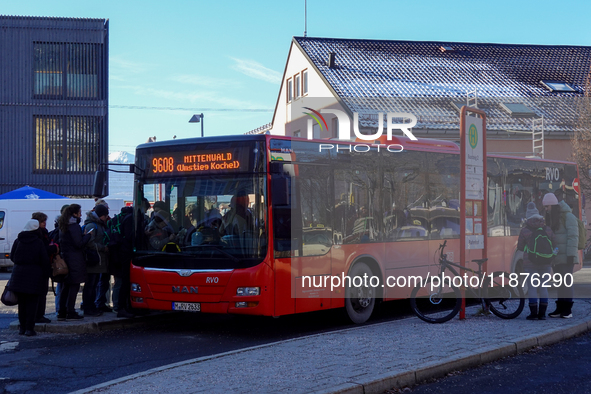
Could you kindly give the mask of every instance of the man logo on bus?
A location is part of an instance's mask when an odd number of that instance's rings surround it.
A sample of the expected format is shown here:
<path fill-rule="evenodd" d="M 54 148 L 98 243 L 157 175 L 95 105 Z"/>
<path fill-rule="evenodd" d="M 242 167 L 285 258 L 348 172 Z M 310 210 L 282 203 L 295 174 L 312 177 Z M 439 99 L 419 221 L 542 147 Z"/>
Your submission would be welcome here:
<path fill-rule="evenodd" d="M 313 123 L 312 119 L 314 119 L 321 129 L 323 124 L 328 131 L 326 120 L 322 115 L 327 113 L 336 115 L 338 122 L 338 139 L 346 141 L 351 141 L 351 124 L 349 116 L 345 112 L 334 109 L 321 109 L 320 112 L 308 107 L 303 107 L 311 112 L 303 112 L 312 118 L 308 120 L 307 127 L 307 139 L 313 139 Z M 406 113 L 391 112 L 386 114 L 386 126 L 387 140 L 391 142 L 393 130 L 401 130 L 410 140 L 418 140 L 409 129 L 417 125 L 417 118 L 412 114 Z M 362 134 L 359 129 L 359 116 L 357 112 L 353 112 L 353 131 L 357 139 L 374 142 L 383 135 L 383 113 L 378 113 L 378 129 L 376 133 L 372 134 Z M 393 152 L 399 152 L 403 150 L 402 146 L 398 144 L 388 145 L 388 151 Z M 367 145 L 357 145 L 352 147 L 356 152 L 367 151 L 371 148 Z M 319 149 L 335 149 L 334 145 L 330 144 L 321 144 Z M 402 123 L 395 123 L 392 119 L 403 119 Z M 404 122 L 407 118 L 411 122 Z M 339 151 L 339 145 L 335 148 Z M 352 150 L 349 145 L 347 149 Z"/>
<path fill-rule="evenodd" d="M 475 149 L 478 143 L 478 134 L 476 126 L 473 124 L 472 124 L 469 129 L 469 142 L 472 149 Z"/>

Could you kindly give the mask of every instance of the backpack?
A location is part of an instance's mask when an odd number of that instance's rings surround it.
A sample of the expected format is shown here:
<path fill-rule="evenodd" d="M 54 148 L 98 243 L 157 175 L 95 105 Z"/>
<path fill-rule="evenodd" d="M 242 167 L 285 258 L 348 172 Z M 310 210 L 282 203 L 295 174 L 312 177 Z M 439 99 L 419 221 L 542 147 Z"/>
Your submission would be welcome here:
<path fill-rule="evenodd" d="M 86 263 L 87 267 L 93 267 L 99 265 L 101 262 L 101 258 L 97 248 L 93 248 L 90 246 L 86 246 L 84 250 L 84 256 Z M 94 232 L 98 231 L 98 226 L 93 223 L 89 223 L 89 225 L 94 224 Z M 82 228 L 83 232 L 86 233 L 86 225 L 83 225 Z M 95 240 L 95 245 L 97 241 L 100 242 L 103 240 Z"/>
<path fill-rule="evenodd" d="M 133 224 L 133 208 L 129 207 L 122 207 L 121 212 L 108 221 L 106 230 L 105 231 L 104 243 L 109 246 L 109 258 L 115 267 L 121 260 L 126 258 L 121 255 L 127 250 L 132 248 L 128 246 L 131 242 L 131 239 L 127 239 L 126 234 L 130 234 Z"/>
<path fill-rule="evenodd" d="M 578 227 L 578 250 L 582 250 L 585 249 L 587 238 L 585 225 L 584 225 L 583 221 L 578 218 L 573 214 L 577 221 Z M 564 213 L 563 216 L 563 220 L 566 227 L 566 213 Z"/>
<path fill-rule="evenodd" d="M 51 241 L 55 244 L 59 244 L 59 229 L 57 226 L 55 229 L 48 233 L 48 237 L 50 241 L 51 243 Z"/>
<path fill-rule="evenodd" d="M 528 239 L 524 250 L 528 255 L 530 261 L 537 265 L 550 265 L 554 258 L 553 247 L 552 243 L 546 232 L 544 227 L 538 227 L 532 231 L 531 235 Z"/>

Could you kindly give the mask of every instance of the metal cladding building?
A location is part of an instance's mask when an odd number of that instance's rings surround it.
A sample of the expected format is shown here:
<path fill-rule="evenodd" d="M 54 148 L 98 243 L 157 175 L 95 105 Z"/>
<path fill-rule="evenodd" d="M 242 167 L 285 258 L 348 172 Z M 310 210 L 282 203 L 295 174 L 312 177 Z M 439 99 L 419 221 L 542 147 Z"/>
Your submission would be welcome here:
<path fill-rule="evenodd" d="M 108 19 L 49 18 L 39 17 L 0 16 L 0 144 L 4 152 L 0 157 L 0 194 L 28 185 L 62 195 L 73 196 L 90 196 L 95 172 L 100 163 L 106 163 L 108 158 Z"/>

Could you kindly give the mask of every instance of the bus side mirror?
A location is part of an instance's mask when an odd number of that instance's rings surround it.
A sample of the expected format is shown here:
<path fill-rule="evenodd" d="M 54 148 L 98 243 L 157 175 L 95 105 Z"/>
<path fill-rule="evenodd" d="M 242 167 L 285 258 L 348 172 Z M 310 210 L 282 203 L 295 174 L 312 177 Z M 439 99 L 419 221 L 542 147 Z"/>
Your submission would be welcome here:
<path fill-rule="evenodd" d="M 107 175 L 106 171 L 99 170 L 95 172 L 93 187 L 93 196 L 100 198 L 107 196 Z"/>

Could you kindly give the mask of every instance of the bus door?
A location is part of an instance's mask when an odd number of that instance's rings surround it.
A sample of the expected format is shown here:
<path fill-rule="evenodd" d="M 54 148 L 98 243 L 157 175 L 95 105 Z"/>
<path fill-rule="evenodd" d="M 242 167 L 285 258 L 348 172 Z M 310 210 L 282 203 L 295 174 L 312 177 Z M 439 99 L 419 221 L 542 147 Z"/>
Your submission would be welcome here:
<path fill-rule="evenodd" d="M 333 243 L 333 232 L 329 207 L 330 179 L 327 168 L 322 166 L 284 163 L 272 163 L 272 199 L 274 230 L 274 242 L 276 286 L 275 310 L 277 315 L 327 309 L 331 307 L 330 284 L 328 278 L 331 273 L 331 250 Z"/>

